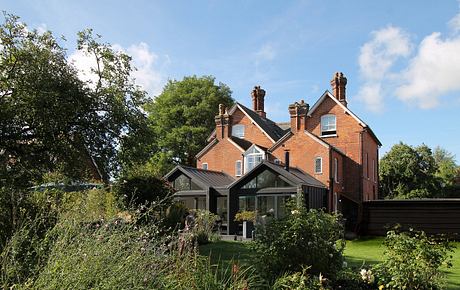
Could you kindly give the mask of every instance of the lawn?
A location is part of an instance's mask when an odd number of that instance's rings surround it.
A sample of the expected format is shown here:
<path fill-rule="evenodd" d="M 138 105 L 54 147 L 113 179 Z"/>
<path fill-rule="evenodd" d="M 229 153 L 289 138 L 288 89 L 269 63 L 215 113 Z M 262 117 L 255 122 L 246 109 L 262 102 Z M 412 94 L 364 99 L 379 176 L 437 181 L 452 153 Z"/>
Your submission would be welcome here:
<path fill-rule="evenodd" d="M 228 264 L 233 261 L 237 261 L 242 264 L 252 264 L 253 253 L 250 249 L 248 242 L 222 241 L 211 243 L 211 244 L 200 246 L 200 254 L 206 256 L 210 256 L 212 262 Z M 347 241 L 345 252 L 345 257 L 349 266 L 358 268 L 364 265 L 370 265 L 381 260 L 384 249 L 382 245 L 383 238 L 377 237 L 370 238 L 362 238 L 358 240 L 351 241 Z M 452 257 L 453 267 L 446 270 L 448 283 L 447 288 L 448 290 L 460 289 L 460 242 L 455 243 L 456 249 Z"/>

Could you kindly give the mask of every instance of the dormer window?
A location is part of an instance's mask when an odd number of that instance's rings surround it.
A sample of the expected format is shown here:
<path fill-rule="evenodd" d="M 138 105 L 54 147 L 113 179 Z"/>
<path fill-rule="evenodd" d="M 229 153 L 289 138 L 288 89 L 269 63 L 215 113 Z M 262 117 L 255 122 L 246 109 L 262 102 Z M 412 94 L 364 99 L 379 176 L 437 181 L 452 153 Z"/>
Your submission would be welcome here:
<path fill-rule="evenodd" d="M 244 154 L 245 165 L 244 168 L 245 173 L 250 171 L 260 163 L 261 163 L 264 158 L 264 151 L 254 145 L 252 145 Z"/>
<path fill-rule="evenodd" d="M 244 125 L 239 124 L 237 125 L 233 125 L 232 128 L 232 136 L 239 138 L 244 138 L 244 133 L 245 129 Z"/>
<path fill-rule="evenodd" d="M 321 136 L 327 136 L 336 135 L 336 116 L 331 114 L 327 114 L 329 115 L 323 115 L 321 118 Z"/>

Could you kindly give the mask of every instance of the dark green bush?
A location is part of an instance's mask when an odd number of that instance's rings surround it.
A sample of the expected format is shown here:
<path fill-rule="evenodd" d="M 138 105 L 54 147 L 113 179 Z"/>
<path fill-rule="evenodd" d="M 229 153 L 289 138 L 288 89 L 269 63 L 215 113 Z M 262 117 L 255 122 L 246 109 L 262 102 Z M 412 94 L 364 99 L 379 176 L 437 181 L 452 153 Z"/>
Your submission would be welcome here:
<path fill-rule="evenodd" d="M 258 226 L 256 230 L 256 240 L 253 247 L 257 254 L 257 264 L 260 272 L 265 274 L 267 279 L 273 281 L 280 275 L 286 272 L 301 272 L 303 267 L 309 267 L 310 274 L 317 275 L 321 273 L 330 279 L 333 279 L 338 271 L 342 268 L 343 262 L 343 252 L 345 244 L 343 237 L 343 227 L 339 216 L 328 214 L 320 210 L 306 210 L 304 207 L 292 208 L 290 215 L 289 213 L 283 219 L 274 219 L 264 226 Z"/>
<path fill-rule="evenodd" d="M 378 279 L 378 285 L 384 285 L 385 289 L 442 289 L 444 284 L 444 274 L 440 268 L 444 265 L 451 267 L 450 254 L 453 248 L 447 239 L 427 236 L 424 232 L 419 232 L 411 230 L 408 232 L 403 232 L 389 231 L 384 242 L 385 247 L 384 258 L 382 262 L 376 265 L 373 269 Z"/>
<path fill-rule="evenodd" d="M 172 196 L 173 190 L 164 180 L 156 178 L 156 177 L 146 172 L 136 172 L 130 174 L 127 176 L 120 179 L 115 188 L 116 192 L 127 207 L 133 206 L 137 207 L 141 205 L 149 205 L 152 203 L 158 203 L 165 199 Z"/>

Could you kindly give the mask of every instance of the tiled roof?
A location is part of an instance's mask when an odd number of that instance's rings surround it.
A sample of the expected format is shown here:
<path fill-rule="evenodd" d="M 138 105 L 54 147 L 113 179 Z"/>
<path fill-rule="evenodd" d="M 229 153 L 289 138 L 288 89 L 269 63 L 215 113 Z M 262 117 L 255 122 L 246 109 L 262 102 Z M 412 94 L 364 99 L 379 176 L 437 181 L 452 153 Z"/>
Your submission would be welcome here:
<path fill-rule="evenodd" d="M 262 117 L 254 111 L 250 109 L 239 103 L 237 103 L 242 110 L 255 122 L 256 122 L 258 126 L 262 128 L 262 130 L 270 136 L 275 142 L 279 139 L 285 134 L 285 130 L 279 127 L 276 123 L 269 119 Z"/>
<path fill-rule="evenodd" d="M 250 141 L 240 138 L 232 136 L 231 135 L 230 139 L 243 149 L 245 150 L 249 149 L 252 145 L 252 143 Z"/>
<path fill-rule="evenodd" d="M 289 168 L 289 171 L 285 169 L 282 165 L 275 164 L 271 162 L 264 160 L 255 167 L 250 171 L 243 175 L 240 179 L 236 180 L 231 184 L 227 187 L 231 188 L 238 184 L 241 184 L 241 182 L 246 182 L 248 178 L 253 178 L 255 172 L 259 171 L 259 168 L 263 167 L 267 167 L 285 178 L 291 183 L 295 185 L 301 185 L 299 184 L 311 186 L 319 188 L 327 188 L 324 184 L 312 176 L 296 168 L 292 167 Z"/>
<path fill-rule="evenodd" d="M 217 171 L 208 170 L 200 169 L 182 165 L 178 165 L 171 171 L 165 176 L 166 179 L 174 173 L 178 171 L 178 170 L 190 177 L 194 181 L 199 184 L 203 185 L 206 187 L 224 187 L 232 183 L 234 180 L 233 178 L 225 173 Z"/>

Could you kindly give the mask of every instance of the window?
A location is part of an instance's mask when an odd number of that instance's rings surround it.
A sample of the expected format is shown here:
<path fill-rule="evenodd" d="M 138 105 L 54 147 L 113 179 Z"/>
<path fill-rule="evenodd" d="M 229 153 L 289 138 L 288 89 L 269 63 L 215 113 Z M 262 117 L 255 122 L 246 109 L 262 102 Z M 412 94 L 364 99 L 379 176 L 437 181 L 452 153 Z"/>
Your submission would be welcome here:
<path fill-rule="evenodd" d="M 261 163 L 264 158 L 264 154 L 263 151 L 258 150 L 256 146 L 253 146 L 244 153 L 245 157 L 245 167 L 244 169 L 245 173 L 250 171 L 260 163 Z"/>
<path fill-rule="evenodd" d="M 334 158 L 334 179 L 336 183 L 339 183 L 338 174 L 338 159 L 336 158 Z"/>
<path fill-rule="evenodd" d="M 237 160 L 235 163 L 235 176 L 241 176 L 242 174 L 242 164 L 241 160 Z"/>
<path fill-rule="evenodd" d="M 173 182 L 173 188 L 177 190 L 177 191 L 188 190 L 200 190 L 201 188 L 193 182 L 192 182 L 190 178 L 182 174 L 181 173 Z"/>
<path fill-rule="evenodd" d="M 372 167 L 373 181 L 376 181 L 377 177 L 376 179 L 376 168 L 375 159 L 373 159 L 372 162 Z"/>
<path fill-rule="evenodd" d="M 322 172 L 322 158 L 320 157 L 316 157 L 315 160 L 315 173 L 317 174 L 321 174 Z"/>
<path fill-rule="evenodd" d="M 207 170 L 208 170 L 208 163 L 202 163 L 202 169 Z"/>
<path fill-rule="evenodd" d="M 265 170 L 257 176 L 242 186 L 243 189 L 255 189 L 255 188 L 259 189 L 273 187 L 286 187 L 290 186 L 289 184 L 278 175 L 274 173 L 269 170 Z"/>
<path fill-rule="evenodd" d="M 244 125 L 243 125 L 237 124 L 239 125 L 233 125 L 232 128 L 232 136 L 240 138 L 244 138 L 244 133 L 245 129 Z"/>
<path fill-rule="evenodd" d="M 321 136 L 325 136 L 336 135 L 336 116 L 334 115 L 329 114 L 327 115 L 323 115 L 321 118 Z"/>

